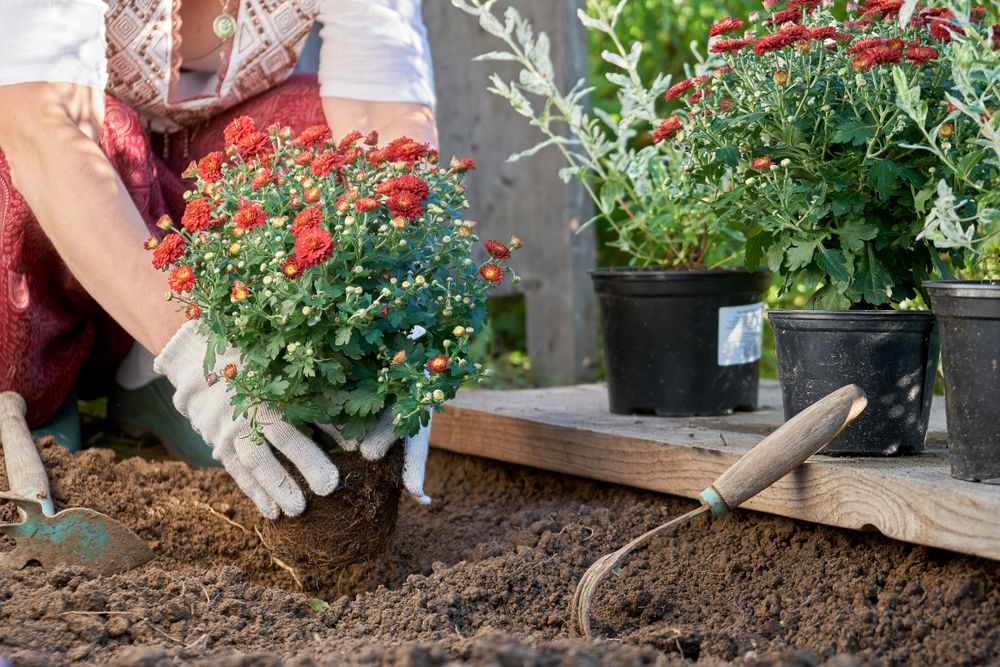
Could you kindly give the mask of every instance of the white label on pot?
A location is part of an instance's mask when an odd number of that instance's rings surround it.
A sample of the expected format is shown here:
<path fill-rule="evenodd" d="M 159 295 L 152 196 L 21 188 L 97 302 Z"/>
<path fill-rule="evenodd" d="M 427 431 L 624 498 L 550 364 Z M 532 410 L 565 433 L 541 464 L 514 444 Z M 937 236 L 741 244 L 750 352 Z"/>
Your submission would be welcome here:
<path fill-rule="evenodd" d="M 719 308 L 718 346 L 718 365 L 725 366 L 747 363 L 760 359 L 762 352 L 762 341 L 764 302 L 754 304 Z"/>

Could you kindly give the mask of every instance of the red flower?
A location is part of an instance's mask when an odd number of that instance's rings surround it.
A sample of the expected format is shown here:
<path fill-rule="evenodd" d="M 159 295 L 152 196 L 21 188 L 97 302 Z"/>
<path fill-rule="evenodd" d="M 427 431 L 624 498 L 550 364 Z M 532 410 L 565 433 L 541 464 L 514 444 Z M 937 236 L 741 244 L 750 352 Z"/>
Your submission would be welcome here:
<path fill-rule="evenodd" d="M 847 33 L 840 32 L 836 32 L 833 38 L 837 43 L 838 45 L 842 45 L 849 44 L 854 39 L 854 35 Z"/>
<path fill-rule="evenodd" d="M 329 127 L 325 125 L 316 125 L 310 127 L 303 131 L 301 135 L 293 141 L 293 145 L 308 148 L 327 141 L 331 139 L 331 132 Z"/>
<path fill-rule="evenodd" d="M 687 100 L 688 104 L 692 105 L 697 104 L 703 97 L 711 97 L 711 88 L 707 87 L 704 89 L 695 91 Z"/>
<path fill-rule="evenodd" d="M 311 170 L 314 175 L 318 177 L 322 177 L 331 173 L 334 169 L 344 165 L 343 159 L 338 155 L 331 153 L 324 153 L 312 159 Z"/>
<path fill-rule="evenodd" d="M 775 72 L 773 76 L 773 80 L 776 85 L 786 85 L 789 79 L 788 72 L 782 69 L 780 69 Z"/>
<path fill-rule="evenodd" d="M 364 197 L 358 199 L 355 203 L 355 208 L 359 214 L 378 207 L 380 203 L 376 199 L 368 197 Z"/>
<path fill-rule="evenodd" d="M 835 39 L 837 31 L 836 28 L 829 26 L 820 26 L 809 29 L 808 34 L 811 39 L 821 41 L 828 39 Z"/>
<path fill-rule="evenodd" d="M 492 240 L 484 242 L 485 248 L 491 256 L 499 260 L 505 261 L 511 258 L 511 254 L 510 249 L 505 246 L 502 243 Z"/>
<path fill-rule="evenodd" d="M 412 174 L 405 174 L 398 177 L 388 179 L 376 186 L 375 192 L 380 195 L 391 196 L 405 191 L 415 195 L 422 200 L 427 199 L 429 192 L 429 188 L 426 182 Z"/>
<path fill-rule="evenodd" d="M 709 37 L 713 37 L 731 32 L 737 32 L 743 29 L 744 25 L 743 21 L 727 17 L 711 26 L 709 33 Z"/>
<path fill-rule="evenodd" d="M 912 61 L 912 66 L 929 62 L 938 59 L 938 54 L 936 50 L 930 47 L 913 46 L 907 49 L 905 55 L 906 59 Z"/>
<path fill-rule="evenodd" d="M 524 243 L 516 236 L 511 236 L 510 247 L 515 250 L 519 249 L 524 247 Z"/>
<path fill-rule="evenodd" d="M 652 138 L 655 145 L 669 138 L 679 131 L 683 129 L 682 121 L 678 116 L 674 115 L 665 119 L 654 133 Z"/>
<path fill-rule="evenodd" d="M 184 309 L 185 316 L 187 320 L 196 320 L 200 318 L 201 310 L 200 306 L 196 303 L 191 303 Z"/>
<path fill-rule="evenodd" d="M 295 155 L 294 160 L 295 164 L 301 166 L 311 163 L 314 158 L 314 154 L 308 150 L 304 150 Z"/>
<path fill-rule="evenodd" d="M 845 52 L 849 54 L 857 54 L 875 46 L 885 45 L 885 41 L 881 38 L 866 38 L 856 42 Z"/>
<path fill-rule="evenodd" d="M 176 259 L 184 254 L 184 249 L 186 242 L 179 234 L 169 234 L 163 239 L 155 249 L 152 262 L 154 267 L 161 270 L 174 263 Z"/>
<path fill-rule="evenodd" d="M 428 144 L 422 144 L 415 141 L 404 136 L 394 140 L 385 147 L 386 155 L 385 159 L 391 162 L 405 161 L 410 167 L 420 157 L 429 155 L 430 148 Z"/>
<path fill-rule="evenodd" d="M 294 258 L 289 258 L 286 262 L 280 265 L 282 273 L 288 278 L 293 279 L 301 274 L 301 270 Z"/>
<path fill-rule="evenodd" d="M 448 357 L 444 355 L 437 355 L 428 360 L 427 367 L 430 372 L 437 374 L 447 370 L 450 364 L 450 361 Z"/>
<path fill-rule="evenodd" d="M 404 217 L 409 220 L 414 220 L 424 213 L 424 208 L 422 205 L 422 200 L 412 193 L 407 191 L 401 191 L 389 198 L 386 204 L 387 208 L 396 216 Z"/>
<path fill-rule="evenodd" d="M 450 165 L 452 171 L 456 173 L 466 173 L 467 171 L 476 169 L 474 159 L 470 158 L 461 160 L 454 156 L 453 155 Z"/>
<path fill-rule="evenodd" d="M 720 111 L 724 112 L 728 112 L 732 104 L 732 100 L 724 99 L 719 101 L 719 105 Z"/>
<path fill-rule="evenodd" d="M 358 197 L 360 193 L 357 188 L 353 188 L 343 193 L 344 197 L 349 202 L 354 202 Z"/>
<path fill-rule="evenodd" d="M 225 154 L 221 151 L 217 151 L 208 154 L 198 162 L 197 174 L 204 182 L 214 182 L 218 180 L 222 177 L 221 167 L 225 160 Z"/>
<path fill-rule="evenodd" d="M 893 19 L 898 15 L 899 10 L 903 4 L 902 0 L 868 0 L 862 11 L 863 15 L 868 18 L 884 20 Z"/>
<path fill-rule="evenodd" d="M 233 120 L 224 131 L 225 140 L 227 144 L 237 144 L 255 132 L 255 123 L 252 118 L 244 115 Z"/>
<path fill-rule="evenodd" d="M 710 47 L 709 51 L 712 53 L 721 53 L 730 52 L 735 55 L 736 53 L 752 43 L 752 40 L 738 39 L 726 39 L 717 41 Z"/>
<path fill-rule="evenodd" d="M 268 155 L 273 152 L 273 146 L 269 137 L 265 132 L 255 132 L 241 139 L 236 145 L 237 151 L 243 158 L 247 160 Z"/>
<path fill-rule="evenodd" d="M 252 183 L 251 189 L 255 191 L 262 187 L 270 181 L 273 175 L 269 167 L 263 166 L 258 171 Z"/>
<path fill-rule="evenodd" d="M 299 212 L 292 223 L 291 230 L 292 235 L 297 237 L 303 232 L 309 229 L 317 228 L 324 220 L 324 216 L 322 212 L 314 206 Z"/>
<path fill-rule="evenodd" d="M 354 130 L 346 135 L 339 143 L 336 149 L 336 152 L 343 153 L 353 146 L 356 141 L 362 138 L 361 132 Z"/>
<path fill-rule="evenodd" d="M 334 249 L 335 245 L 329 232 L 321 228 L 306 229 L 299 235 L 295 242 L 295 264 L 300 268 L 307 268 L 316 265 L 329 259 Z"/>
<path fill-rule="evenodd" d="M 808 40 L 810 37 L 810 29 L 804 26 L 795 24 L 788 24 L 781 26 L 778 32 L 792 37 L 798 39 Z"/>
<path fill-rule="evenodd" d="M 320 190 L 318 187 L 314 187 L 305 190 L 302 195 L 302 198 L 306 201 L 313 203 L 318 201 L 320 197 Z"/>
<path fill-rule="evenodd" d="M 198 165 L 197 161 L 192 161 L 186 169 L 181 174 L 182 178 L 187 178 L 192 179 L 197 176 Z"/>
<path fill-rule="evenodd" d="M 334 205 L 337 210 L 342 213 L 346 213 L 351 207 L 351 203 L 344 197 L 342 197 L 337 199 Z"/>
<path fill-rule="evenodd" d="M 769 25 L 780 26 L 788 22 L 797 23 L 801 20 L 801 10 L 796 7 L 777 12 L 763 22 Z"/>
<path fill-rule="evenodd" d="M 189 292 L 195 283 L 196 279 L 194 271 L 191 267 L 185 266 L 174 268 L 169 278 L 169 284 L 171 289 L 178 294 L 182 293 Z"/>
<path fill-rule="evenodd" d="M 238 370 L 236 364 L 227 364 L 223 369 L 223 373 L 227 380 L 232 379 L 236 374 Z"/>
<path fill-rule="evenodd" d="M 393 357 L 390 365 L 397 365 L 401 363 L 406 360 L 406 355 L 404 351 L 397 351 Z"/>
<path fill-rule="evenodd" d="M 779 50 L 788 46 L 794 41 L 794 38 L 786 33 L 779 32 L 763 36 L 756 41 L 754 45 L 754 52 L 757 56 L 761 56 L 769 52 Z"/>
<path fill-rule="evenodd" d="M 859 72 L 867 72 L 875 63 L 873 56 L 871 54 L 869 50 L 854 56 L 852 60 L 852 65 L 855 70 Z"/>
<path fill-rule="evenodd" d="M 964 30 L 957 26 L 944 21 L 930 21 L 930 30 L 933 36 L 946 43 L 950 42 L 954 33 L 955 35 L 964 36 Z"/>
<path fill-rule="evenodd" d="M 479 271 L 480 274 L 486 281 L 498 283 L 503 279 L 504 275 L 503 271 L 497 264 L 485 264 Z"/>
<path fill-rule="evenodd" d="M 669 88 L 665 93 L 664 100 L 668 101 L 683 94 L 687 90 L 694 88 L 695 84 L 692 79 L 687 79 L 676 84 Z"/>
<path fill-rule="evenodd" d="M 891 64 L 900 64 L 902 57 L 902 52 L 901 48 L 896 48 L 889 46 L 876 46 L 865 51 L 864 54 L 870 56 L 874 65 Z"/>
<path fill-rule="evenodd" d="M 197 232 L 209 229 L 217 222 L 210 217 L 213 208 L 210 202 L 200 198 L 189 201 L 186 206 L 181 222 L 184 228 L 191 232 Z"/>
<path fill-rule="evenodd" d="M 232 285 L 231 292 L 231 299 L 237 301 L 243 301 L 249 296 L 249 292 L 244 283 L 238 280 L 235 280 Z"/>
<path fill-rule="evenodd" d="M 375 146 L 378 142 L 378 135 L 377 131 L 373 130 L 364 138 L 364 143 L 369 146 Z"/>
<path fill-rule="evenodd" d="M 260 203 L 254 202 L 244 206 L 240 206 L 238 211 L 232 218 L 235 227 L 245 232 L 261 225 L 266 221 L 266 215 Z"/>
<path fill-rule="evenodd" d="M 773 163 L 768 157 L 760 157 L 752 159 L 750 167 L 754 170 L 757 171 L 765 171 L 771 167 Z"/>
<path fill-rule="evenodd" d="M 952 125 L 948 123 L 944 123 L 939 128 L 938 133 L 941 138 L 946 138 L 950 137 L 954 129 Z"/>
<path fill-rule="evenodd" d="M 153 250 L 159 245 L 159 241 L 155 237 L 151 237 L 145 241 L 144 240 L 143 247 L 146 250 Z"/>

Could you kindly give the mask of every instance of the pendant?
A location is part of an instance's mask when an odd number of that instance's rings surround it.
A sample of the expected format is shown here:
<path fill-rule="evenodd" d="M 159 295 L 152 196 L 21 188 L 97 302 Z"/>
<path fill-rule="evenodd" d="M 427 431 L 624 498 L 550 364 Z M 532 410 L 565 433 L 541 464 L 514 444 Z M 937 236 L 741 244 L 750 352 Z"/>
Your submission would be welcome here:
<path fill-rule="evenodd" d="M 236 31 L 236 20 L 230 15 L 225 12 L 216 17 L 213 23 L 213 31 L 218 38 L 222 39 L 227 39 L 233 36 Z"/>

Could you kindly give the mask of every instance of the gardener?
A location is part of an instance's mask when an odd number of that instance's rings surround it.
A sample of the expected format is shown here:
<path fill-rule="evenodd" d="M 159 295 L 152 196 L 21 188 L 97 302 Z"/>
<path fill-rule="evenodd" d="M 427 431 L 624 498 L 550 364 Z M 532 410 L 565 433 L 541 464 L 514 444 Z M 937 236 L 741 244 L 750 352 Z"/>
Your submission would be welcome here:
<path fill-rule="evenodd" d="M 376 130 L 384 140 L 404 136 L 436 146 L 433 85 L 429 49 L 418 0 L 188 0 L 14 0 L 0 6 L 0 390 L 17 390 L 27 400 L 29 425 L 59 431 L 56 412 L 75 414 L 76 382 L 82 395 L 103 396 L 110 390 L 109 412 L 133 433 L 154 432 L 175 456 L 194 465 L 223 465 L 266 517 L 299 516 L 306 506 L 302 493 L 268 448 L 251 443 L 247 419 L 235 420 L 224 382 L 209 386 L 201 370 L 207 341 L 184 323 L 184 314 L 164 298 L 168 275 L 153 268 L 142 245 L 164 213 L 178 220 L 184 209 L 182 172 L 192 160 L 224 148 L 223 129 L 235 116 L 250 116 L 261 129 L 278 122 L 297 134 L 311 125 L 328 124 L 334 137 Z M 338 471 L 315 445 L 275 412 L 262 416 L 267 440 L 295 465 L 318 495 L 329 495 L 338 485 Z M 428 428 L 408 442 L 403 482 L 418 501 L 427 502 L 422 490 Z M 319 75 L 291 72 L 315 18 L 322 22 Z M 371 434 L 361 445 L 363 453 L 381 449 Z M 79 449 L 78 435 L 63 444 Z"/>

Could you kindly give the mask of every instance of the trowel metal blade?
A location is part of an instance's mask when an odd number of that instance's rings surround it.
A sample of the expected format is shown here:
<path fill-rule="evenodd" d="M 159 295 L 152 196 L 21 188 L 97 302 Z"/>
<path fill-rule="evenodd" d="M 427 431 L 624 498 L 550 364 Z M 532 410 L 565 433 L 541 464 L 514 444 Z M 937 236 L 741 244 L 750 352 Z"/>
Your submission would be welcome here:
<path fill-rule="evenodd" d="M 85 566 L 97 575 L 106 576 L 121 573 L 148 562 L 155 556 L 147 545 L 133 532 L 115 520 L 95 511 L 83 508 L 66 509 L 50 517 L 44 515 L 39 502 L 8 492 L 0 492 L 0 498 L 14 503 L 25 517 L 25 521 L 17 524 L 0 524 L 0 531 L 16 540 L 16 548 L 12 551 L 0 554 L 0 567 L 20 569 L 32 560 L 37 561 L 48 570 L 59 564 Z"/>

